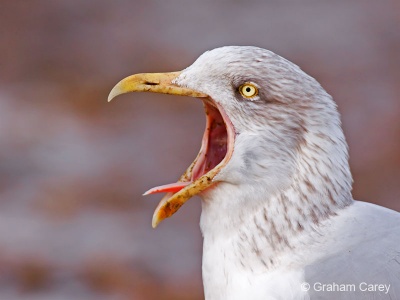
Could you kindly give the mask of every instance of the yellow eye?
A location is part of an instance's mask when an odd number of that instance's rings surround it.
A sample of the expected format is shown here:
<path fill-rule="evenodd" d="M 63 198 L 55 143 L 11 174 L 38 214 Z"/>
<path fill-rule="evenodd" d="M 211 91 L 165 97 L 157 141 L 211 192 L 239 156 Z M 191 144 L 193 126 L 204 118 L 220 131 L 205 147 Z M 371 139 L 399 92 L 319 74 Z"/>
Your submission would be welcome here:
<path fill-rule="evenodd" d="M 239 88 L 240 93 L 246 98 L 250 98 L 256 96 L 257 96 L 258 92 L 258 88 L 255 86 L 249 83 L 242 84 Z"/>

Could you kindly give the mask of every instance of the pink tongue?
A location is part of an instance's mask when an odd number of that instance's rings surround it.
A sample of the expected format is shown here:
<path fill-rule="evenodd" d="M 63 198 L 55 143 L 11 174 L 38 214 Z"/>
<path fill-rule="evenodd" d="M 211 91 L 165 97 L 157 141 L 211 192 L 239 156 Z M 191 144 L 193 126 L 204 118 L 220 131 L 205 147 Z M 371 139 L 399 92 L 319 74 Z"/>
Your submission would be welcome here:
<path fill-rule="evenodd" d="M 143 194 L 144 196 L 147 195 L 158 193 L 167 192 L 171 192 L 175 193 L 179 191 L 191 183 L 192 182 L 175 182 L 177 183 L 173 183 L 155 187 L 147 191 Z"/>

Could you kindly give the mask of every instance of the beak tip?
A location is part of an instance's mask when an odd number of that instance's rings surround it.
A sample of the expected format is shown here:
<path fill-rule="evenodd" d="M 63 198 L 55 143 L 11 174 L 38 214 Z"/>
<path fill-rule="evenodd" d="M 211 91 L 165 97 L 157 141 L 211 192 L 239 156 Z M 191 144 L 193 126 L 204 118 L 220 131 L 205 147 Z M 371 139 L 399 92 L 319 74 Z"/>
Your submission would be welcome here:
<path fill-rule="evenodd" d="M 152 221 L 152 228 L 155 229 L 158 225 L 160 222 L 160 221 L 154 214 Z"/>
<path fill-rule="evenodd" d="M 111 102 L 119 93 L 120 95 L 119 88 L 117 91 L 116 87 L 114 87 L 109 94 L 107 100 L 107 102 Z"/>

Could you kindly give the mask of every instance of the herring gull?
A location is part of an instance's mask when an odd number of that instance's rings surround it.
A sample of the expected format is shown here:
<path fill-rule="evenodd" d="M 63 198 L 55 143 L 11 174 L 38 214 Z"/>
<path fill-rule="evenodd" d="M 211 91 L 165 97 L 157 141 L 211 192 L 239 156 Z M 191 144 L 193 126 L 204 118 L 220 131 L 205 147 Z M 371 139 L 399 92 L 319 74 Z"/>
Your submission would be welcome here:
<path fill-rule="evenodd" d="M 203 101 L 206 114 L 206 127 L 198 156 L 177 182 L 150 189 L 146 194 L 167 192 L 153 215 L 153 227 L 172 215 L 192 196 L 199 195 L 202 199 L 201 230 L 204 238 L 202 269 L 205 296 L 206 300 L 239 299 L 400 299 L 400 213 L 382 207 L 352 199 L 352 180 L 348 160 L 348 150 L 335 102 L 316 80 L 305 73 L 296 65 L 270 51 L 255 47 L 228 46 L 205 52 L 190 66 L 182 71 L 170 73 L 136 74 L 121 80 L 110 92 L 109 101 L 118 95 L 129 92 L 152 92 L 196 97 Z"/>

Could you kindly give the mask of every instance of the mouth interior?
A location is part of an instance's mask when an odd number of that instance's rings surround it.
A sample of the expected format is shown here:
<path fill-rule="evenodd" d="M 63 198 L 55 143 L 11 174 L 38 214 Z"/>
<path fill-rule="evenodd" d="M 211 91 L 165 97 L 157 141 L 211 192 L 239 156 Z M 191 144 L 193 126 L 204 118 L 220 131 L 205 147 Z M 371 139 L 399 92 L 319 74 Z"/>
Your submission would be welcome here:
<path fill-rule="evenodd" d="M 204 102 L 206 117 L 207 115 L 206 128 L 203 136 L 201 149 L 197 160 L 195 163 L 192 173 L 192 181 L 194 181 L 214 168 L 223 160 L 227 153 L 227 145 L 228 135 L 225 122 L 217 107 L 208 102 Z"/>
<path fill-rule="evenodd" d="M 164 185 L 153 188 L 146 192 L 144 195 L 165 192 L 169 192 L 176 193 L 202 176 L 212 170 L 222 162 L 226 156 L 228 151 L 228 137 L 227 126 L 221 113 L 217 107 L 211 102 L 213 101 L 206 99 L 208 100 L 203 100 L 206 116 L 206 128 L 202 140 L 202 144 L 198 156 L 178 182 Z"/>

